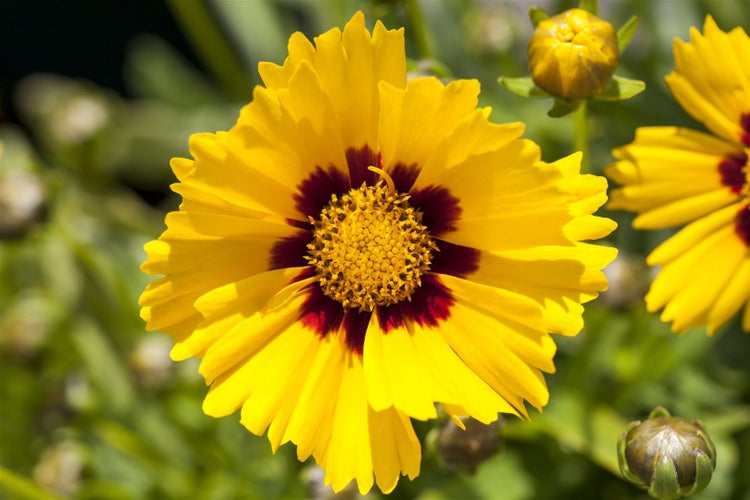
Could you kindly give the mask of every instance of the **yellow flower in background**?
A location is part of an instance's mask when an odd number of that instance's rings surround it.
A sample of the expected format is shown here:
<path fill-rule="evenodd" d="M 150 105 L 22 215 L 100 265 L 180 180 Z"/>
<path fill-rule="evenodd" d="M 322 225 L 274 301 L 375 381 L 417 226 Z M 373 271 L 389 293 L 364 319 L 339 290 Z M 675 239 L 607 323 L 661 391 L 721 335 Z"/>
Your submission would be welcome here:
<path fill-rule="evenodd" d="M 532 79 L 537 86 L 550 94 L 571 102 L 593 96 L 601 92 L 608 84 L 619 64 L 619 52 L 617 32 L 612 24 L 580 8 L 574 8 L 540 21 L 536 26 L 529 42 L 527 53 Z"/>
<path fill-rule="evenodd" d="M 646 298 L 647 308 L 652 312 L 664 308 L 661 319 L 673 322 L 673 330 L 681 332 L 690 327 L 707 325 L 710 335 L 743 307 L 742 328 L 750 332 L 750 162 L 750 38 L 740 27 L 724 33 L 709 15 L 706 20 L 703 34 L 693 27 L 690 42 L 674 40 L 675 70 L 665 79 L 676 99 L 688 113 L 707 127 L 713 134 L 674 127 L 642 127 L 637 130 L 634 142 L 613 152 L 620 161 L 606 168 L 607 175 L 624 186 L 613 193 L 609 208 L 620 208 L 640 213 L 632 224 L 639 229 L 659 229 L 687 224 L 683 229 L 655 249 L 648 258 L 648 264 L 662 267 Z"/>
<path fill-rule="evenodd" d="M 615 223 L 591 214 L 606 201 L 606 180 L 579 172 L 580 154 L 545 164 L 535 143 L 521 138 L 523 124 L 491 124 L 489 108 L 477 108 L 479 83 L 470 79 L 444 84 L 432 77 L 407 81 L 403 30 L 388 30 L 378 21 L 371 35 L 360 12 L 341 30 L 333 29 L 309 42 L 300 32 L 292 35 L 285 64 L 262 63 L 259 68 L 264 85 L 255 88 L 252 102 L 242 109 L 237 124 L 227 132 L 191 136 L 191 159 L 176 158 L 170 163 L 179 181 L 172 188 L 183 197 L 180 209 L 167 215 L 165 233 L 145 246 L 148 257 L 141 269 L 160 276 L 147 287 L 140 300 L 148 330 L 162 330 L 174 337 L 173 359 L 201 358 L 200 371 L 210 388 L 202 407 L 209 416 L 226 416 L 241 408 L 241 423 L 254 434 L 267 433 L 273 450 L 291 440 L 301 461 L 311 456 L 326 470 L 326 481 L 338 492 L 354 478 L 363 494 L 375 482 L 384 493 L 393 490 L 400 475 L 418 476 L 421 453 L 410 419 L 436 419 L 438 402 L 452 417 L 471 416 L 485 424 L 496 420 L 500 411 L 527 417 L 525 402 L 542 409 L 549 397 L 543 374 L 553 372 L 554 343 L 549 331 L 573 336 L 582 328 L 582 305 L 607 287 L 601 269 L 614 258 L 616 250 L 583 242 L 607 235 Z"/>

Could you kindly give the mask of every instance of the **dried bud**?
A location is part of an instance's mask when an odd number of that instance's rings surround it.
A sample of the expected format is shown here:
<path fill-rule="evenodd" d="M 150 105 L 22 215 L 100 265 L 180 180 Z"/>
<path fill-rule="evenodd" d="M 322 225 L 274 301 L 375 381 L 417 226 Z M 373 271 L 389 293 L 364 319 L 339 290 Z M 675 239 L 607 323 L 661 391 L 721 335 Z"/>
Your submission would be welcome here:
<path fill-rule="evenodd" d="M 46 200 L 46 194 L 44 186 L 39 178 L 32 174 L 23 170 L 11 170 L 0 173 L 0 239 L 21 237 L 30 232 L 44 215 Z M 2 151 L 0 151 L 0 160 L 2 157 Z"/>
<path fill-rule="evenodd" d="M 462 429 L 454 420 L 447 420 L 440 429 L 436 444 L 441 457 L 446 466 L 451 469 L 465 469 L 472 470 L 482 462 L 494 454 L 499 449 L 499 430 L 502 424 L 500 419 L 489 424 L 484 424 L 470 417 L 461 418 L 461 422 L 466 429 Z"/>
<path fill-rule="evenodd" d="M 619 54 L 617 33 L 613 25 L 582 9 L 574 8 L 552 17 L 539 21 L 530 40 L 527 53 L 532 79 L 537 86 L 550 94 L 570 102 L 593 96 L 605 88 L 618 66 Z"/>
<path fill-rule="evenodd" d="M 672 416 L 664 409 L 659 407 L 652 411 L 647 420 L 633 422 L 618 442 L 618 455 L 621 472 L 626 479 L 647 490 L 651 497 L 668 500 L 675 499 L 700 492 L 709 484 L 716 464 L 716 454 L 714 445 L 700 422 L 695 420 L 691 421 Z"/>

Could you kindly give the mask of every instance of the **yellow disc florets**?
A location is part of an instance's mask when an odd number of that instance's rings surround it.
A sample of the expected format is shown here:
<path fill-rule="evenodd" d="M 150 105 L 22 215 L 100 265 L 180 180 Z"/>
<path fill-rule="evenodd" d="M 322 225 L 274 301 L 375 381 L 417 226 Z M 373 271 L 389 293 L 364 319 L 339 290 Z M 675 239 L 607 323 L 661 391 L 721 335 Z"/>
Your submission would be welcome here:
<path fill-rule="evenodd" d="M 333 195 L 318 219 L 310 219 L 314 227 L 312 242 L 308 246 L 307 261 L 316 268 L 320 286 L 325 295 L 339 302 L 346 308 L 356 308 L 362 311 L 370 311 L 376 306 L 386 306 L 410 299 L 413 293 L 421 284 L 421 276 L 429 269 L 433 251 L 438 249 L 430 237 L 426 227 L 421 224 L 422 214 L 408 204 L 409 195 L 395 193 L 391 183 L 380 182 L 372 187 L 364 185 L 341 196 Z"/>

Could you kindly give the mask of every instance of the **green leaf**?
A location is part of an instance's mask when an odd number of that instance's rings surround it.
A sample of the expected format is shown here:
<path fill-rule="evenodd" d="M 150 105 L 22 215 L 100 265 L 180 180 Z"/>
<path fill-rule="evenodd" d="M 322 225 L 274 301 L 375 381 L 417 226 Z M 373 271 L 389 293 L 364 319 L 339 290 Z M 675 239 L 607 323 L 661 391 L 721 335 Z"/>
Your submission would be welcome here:
<path fill-rule="evenodd" d="M 221 98 L 209 84 L 204 75 L 195 68 L 171 46 L 156 36 L 143 34 L 135 38 L 130 47 L 126 60 L 125 69 L 127 81 L 139 97 L 158 100 L 181 107 L 188 108 L 221 102 Z"/>
<path fill-rule="evenodd" d="M 3 498 L 13 498 L 21 500 L 53 500 L 61 498 L 45 490 L 29 479 L 20 475 L 13 471 L 0 465 L 0 493 Z"/>
<path fill-rule="evenodd" d="M 630 42 L 637 28 L 638 20 L 636 16 L 632 16 L 617 32 L 618 44 L 619 52 L 620 54 L 624 53 Z"/>
<path fill-rule="evenodd" d="M 563 117 L 577 110 L 580 105 L 582 101 L 580 100 L 573 102 L 566 101 L 562 99 L 555 98 L 554 103 L 552 107 L 547 113 L 550 117 L 554 118 L 558 118 Z"/>
<path fill-rule="evenodd" d="M 524 77 L 510 78 L 502 76 L 498 78 L 498 83 L 505 88 L 515 94 L 520 96 L 529 98 L 544 97 L 550 97 L 550 95 L 535 85 L 530 77 Z"/>
<path fill-rule="evenodd" d="M 86 318 L 75 322 L 71 329 L 71 337 L 81 358 L 83 366 L 87 373 L 88 378 L 96 388 L 103 403 L 112 414 L 125 414 L 132 409 L 132 405 L 136 398 L 135 390 L 131 384 L 124 361 L 118 354 L 107 333 L 96 323 Z"/>
<path fill-rule="evenodd" d="M 252 96 L 252 89 L 251 80 L 221 25 L 214 19 L 208 5 L 200 0 L 168 0 L 168 4 L 173 14 L 198 56 L 208 69 L 220 80 L 224 87 L 233 97 L 245 100 Z M 260 2 L 223 2 L 228 3 L 254 4 Z M 245 31 L 254 31 L 250 27 Z"/>
<path fill-rule="evenodd" d="M 588 12 L 598 17 L 599 12 L 598 5 L 598 0 L 580 0 L 579 4 L 579 8 Z"/>
<path fill-rule="evenodd" d="M 600 93 L 594 96 L 594 99 L 604 101 L 616 101 L 628 99 L 642 92 L 646 86 L 643 81 L 625 78 L 614 75 L 605 89 Z"/>
<path fill-rule="evenodd" d="M 545 10 L 540 7 L 536 6 L 531 6 L 528 12 L 529 18 L 534 28 L 542 21 L 548 18 L 549 16 Z"/>

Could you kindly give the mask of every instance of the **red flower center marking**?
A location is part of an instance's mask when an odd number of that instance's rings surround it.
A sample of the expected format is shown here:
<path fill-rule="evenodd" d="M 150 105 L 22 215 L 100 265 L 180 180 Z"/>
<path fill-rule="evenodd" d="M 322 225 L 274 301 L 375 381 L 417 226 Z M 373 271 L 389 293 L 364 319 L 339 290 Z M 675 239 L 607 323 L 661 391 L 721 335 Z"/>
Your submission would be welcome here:
<path fill-rule="evenodd" d="M 746 147 L 750 147 L 750 113 L 745 113 L 740 116 L 740 125 L 742 129 L 741 136 L 741 141 Z"/>
<path fill-rule="evenodd" d="M 721 183 L 729 188 L 734 193 L 741 194 L 745 185 L 747 184 L 747 177 L 745 172 L 747 168 L 748 160 L 748 155 L 745 153 L 737 153 L 728 155 L 719 163 L 718 168 L 721 178 Z"/>
<path fill-rule="evenodd" d="M 746 246 L 750 247 L 750 204 L 747 204 L 738 211 L 735 217 L 735 231 L 739 238 L 744 242 Z"/>
<path fill-rule="evenodd" d="M 306 288 L 307 297 L 301 308 L 299 321 L 322 338 L 341 332 L 352 353 L 361 355 L 368 326 L 374 314 L 381 329 L 385 332 L 404 326 L 407 322 L 428 326 L 434 326 L 447 319 L 455 301 L 452 294 L 435 273 L 464 277 L 479 269 L 479 250 L 449 243 L 436 238 L 454 230 L 461 214 L 460 202 L 447 188 L 440 186 L 429 186 L 419 189 L 412 188 L 420 170 L 416 165 L 398 164 L 388 172 L 397 193 L 407 194 L 409 205 L 422 214 L 422 223 L 433 240 L 435 246 L 429 271 L 422 275 L 420 284 L 411 293 L 409 299 L 383 305 L 378 303 L 371 311 L 348 307 L 327 295 L 317 280 Z M 362 185 L 375 186 L 379 180 L 378 175 L 366 169 L 370 166 L 381 167 L 380 157 L 367 146 L 357 150 L 351 149 L 346 154 L 348 164 L 346 170 L 332 166 L 326 168 L 316 167 L 307 179 L 300 183 L 294 201 L 298 210 L 307 217 L 317 220 L 334 195 L 341 197 Z M 271 269 L 309 265 L 309 249 L 315 229 L 314 224 L 290 220 L 289 224 L 300 230 L 296 235 L 279 241 L 272 247 L 269 263 Z M 296 281 L 316 276 L 316 269 L 312 265 L 296 277 Z"/>

